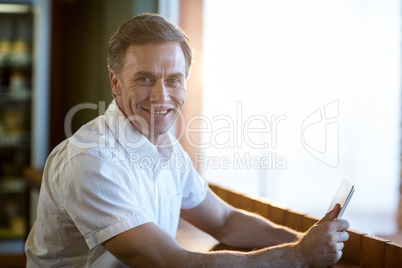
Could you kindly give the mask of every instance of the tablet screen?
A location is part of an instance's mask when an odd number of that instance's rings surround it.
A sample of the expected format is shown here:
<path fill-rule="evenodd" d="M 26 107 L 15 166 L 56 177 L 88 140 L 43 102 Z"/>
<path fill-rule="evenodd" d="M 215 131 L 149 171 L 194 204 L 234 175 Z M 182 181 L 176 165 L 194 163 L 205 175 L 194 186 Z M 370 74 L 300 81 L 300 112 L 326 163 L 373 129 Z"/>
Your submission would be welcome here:
<path fill-rule="evenodd" d="M 349 179 L 345 176 L 345 177 L 340 186 L 328 210 L 329 211 L 333 209 L 338 202 L 341 206 L 341 209 L 337 217 L 337 220 L 341 218 L 354 192 L 354 186 Z"/>

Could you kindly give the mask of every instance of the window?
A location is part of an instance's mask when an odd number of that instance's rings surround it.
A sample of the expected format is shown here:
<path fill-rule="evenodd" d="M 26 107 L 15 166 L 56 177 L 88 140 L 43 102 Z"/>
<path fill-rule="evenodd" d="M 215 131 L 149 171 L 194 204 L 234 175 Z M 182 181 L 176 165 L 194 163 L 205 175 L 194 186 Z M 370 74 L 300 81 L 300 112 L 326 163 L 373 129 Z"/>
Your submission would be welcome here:
<path fill-rule="evenodd" d="M 356 191 L 344 216 L 350 221 L 352 228 L 372 234 L 394 233 L 396 226 L 394 218 L 397 205 L 400 162 L 400 76 L 401 70 L 400 39 L 400 2 L 395 0 L 381 1 L 301 1 L 293 0 L 277 1 L 255 0 L 244 1 L 224 0 L 204 0 L 203 101 L 201 124 L 206 129 L 202 135 L 202 149 L 195 162 L 204 177 L 211 182 L 249 194 L 258 194 L 293 209 L 320 217 L 325 213 L 344 175 L 348 176 L 356 185 Z"/>

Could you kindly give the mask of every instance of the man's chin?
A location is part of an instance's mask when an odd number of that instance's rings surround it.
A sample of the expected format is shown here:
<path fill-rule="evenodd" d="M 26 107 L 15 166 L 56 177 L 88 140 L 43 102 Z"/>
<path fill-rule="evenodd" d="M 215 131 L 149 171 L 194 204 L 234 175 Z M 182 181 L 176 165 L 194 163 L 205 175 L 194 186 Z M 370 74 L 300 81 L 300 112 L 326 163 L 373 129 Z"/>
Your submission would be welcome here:
<path fill-rule="evenodd" d="M 152 141 L 156 141 L 161 139 L 164 140 L 164 138 L 169 136 L 168 131 L 169 133 L 169 129 L 161 129 L 157 130 L 149 130 L 139 131 L 152 142 Z"/>

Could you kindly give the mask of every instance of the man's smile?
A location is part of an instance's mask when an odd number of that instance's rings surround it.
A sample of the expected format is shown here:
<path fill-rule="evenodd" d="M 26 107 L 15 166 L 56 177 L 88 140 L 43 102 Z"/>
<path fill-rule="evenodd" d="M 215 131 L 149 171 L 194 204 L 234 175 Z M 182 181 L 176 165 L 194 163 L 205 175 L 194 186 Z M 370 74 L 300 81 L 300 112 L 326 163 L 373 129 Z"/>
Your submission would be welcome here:
<path fill-rule="evenodd" d="M 165 114 L 170 110 L 159 110 L 159 111 L 147 109 L 144 108 L 144 110 L 145 110 L 150 113 L 153 114 Z"/>
<path fill-rule="evenodd" d="M 153 118 L 154 120 L 157 119 L 164 119 L 168 117 L 171 113 L 174 110 L 171 108 L 164 107 L 162 108 L 142 108 L 142 109 L 148 116 Z"/>

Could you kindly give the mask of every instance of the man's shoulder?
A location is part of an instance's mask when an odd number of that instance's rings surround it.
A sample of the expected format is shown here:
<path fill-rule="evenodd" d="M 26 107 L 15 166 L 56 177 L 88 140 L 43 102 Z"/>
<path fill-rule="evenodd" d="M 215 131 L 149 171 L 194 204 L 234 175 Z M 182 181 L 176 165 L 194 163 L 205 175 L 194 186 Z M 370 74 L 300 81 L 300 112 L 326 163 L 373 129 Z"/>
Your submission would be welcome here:
<path fill-rule="evenodd" d="M 71 136 L 63 141 L 53 149 L 49 156 L 47 161 L 49 165 L 58 166 L 61 171 L 64 167 L 72 162 L 77 162 L 76 164 L 80 163 L 79 159 L 94 158 L 109 160 L 116 160 L 120 151 L 115 137 L 106 124 L 103 116 L 99 116 L 84 125 Z"/>
<path fill-rule="evenodd" d="M 125 161 L 121 161 L 122 159 L 120 152 L 117 148 L 100 147 L 78 147 L 69 140 L 71 139 L 67 139 L 56 147 L 48 157 L 45 167 L 44 179 L 51 183 L 54 187 L 67 189 L 68 185 L 72 186 L 85 181 L 87 177 L 100 175 L 103 173 L 118 172 L 126 174 L 128 165 Z"/>
<path fill-rule="evenodd" d="M 92 148 L 96 147 L 105 146 L 111 143 L 115 143 L 115 138 L 113 134 L 110 130 L 105 122 L 104 116 L 100 116 L 95 118 L 79 128 L 68 140 L 71 144 L 80 148 Z"/>

